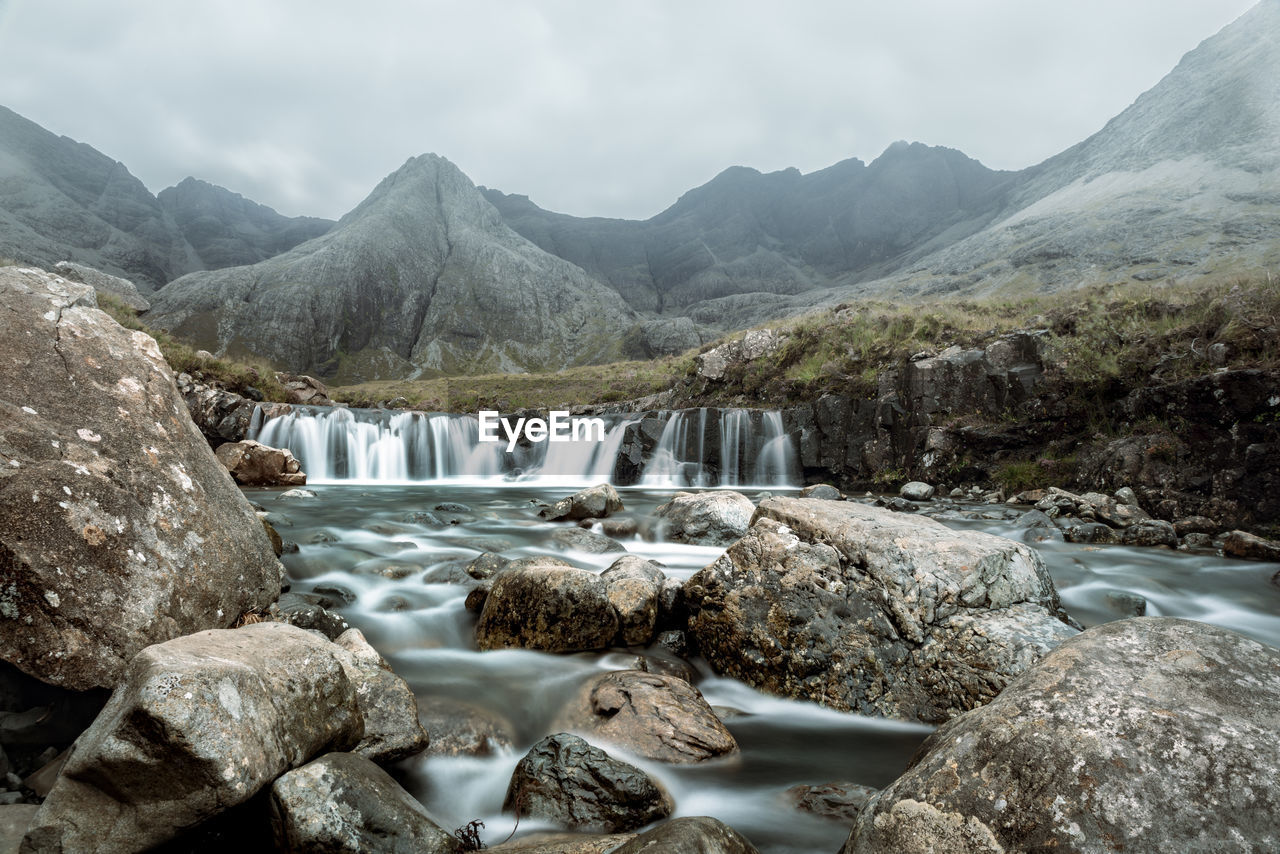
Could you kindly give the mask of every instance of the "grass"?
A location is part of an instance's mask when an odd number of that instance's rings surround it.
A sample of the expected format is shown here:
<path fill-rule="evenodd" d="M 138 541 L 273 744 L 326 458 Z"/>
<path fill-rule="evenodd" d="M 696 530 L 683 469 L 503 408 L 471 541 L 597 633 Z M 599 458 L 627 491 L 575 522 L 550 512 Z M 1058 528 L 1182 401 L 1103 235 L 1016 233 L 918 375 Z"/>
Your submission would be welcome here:
<path fill-rule="evenodd" d="M 97 295 L 98 306 L 126 329 L 142 331 L 154 338 L 166 360 L 175 373 L 187 373 L 206 383 L 219 385 L 232 392 L 243 393 L 249 386 L 258 389 L 268 401 L 288 401 L 285 389 L 275 378 L 274 371 L 265 365 L 250 365 L 226 359 L 199 357 L 196 349 L 164 332 L 152 329 L 139 320 L 137 312 L 112 294 L 99 291 Z"/>

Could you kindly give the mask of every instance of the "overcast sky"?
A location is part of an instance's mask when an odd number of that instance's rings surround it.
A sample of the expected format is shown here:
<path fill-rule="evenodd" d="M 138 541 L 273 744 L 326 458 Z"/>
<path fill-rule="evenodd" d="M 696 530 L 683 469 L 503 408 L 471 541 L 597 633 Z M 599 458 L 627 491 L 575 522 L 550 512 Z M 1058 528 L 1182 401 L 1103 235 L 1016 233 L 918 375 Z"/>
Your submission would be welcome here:
<path fill-rule="evenodd" d="M 0 104 L 125 163 L 154 193 L 192 174 L 290 214 L 340 217 L 409 156 L 434 151 L 454 161 L 477 183 L 528 196 L 545 208 L 580 215 L 648 218 L 730 165 L 814 171 L 851 156 L 870 161 L 897 138 L 957 148 L 992 168 L 1017 169 L 1038 162 L 1092 134 L 1173 68 L 1181 56 L 1252 6 L 1253 0 L 804 0 L 791 4 L 753 0 L 460 0 L 456 2 L 287 0 L 0 0 Z"/>

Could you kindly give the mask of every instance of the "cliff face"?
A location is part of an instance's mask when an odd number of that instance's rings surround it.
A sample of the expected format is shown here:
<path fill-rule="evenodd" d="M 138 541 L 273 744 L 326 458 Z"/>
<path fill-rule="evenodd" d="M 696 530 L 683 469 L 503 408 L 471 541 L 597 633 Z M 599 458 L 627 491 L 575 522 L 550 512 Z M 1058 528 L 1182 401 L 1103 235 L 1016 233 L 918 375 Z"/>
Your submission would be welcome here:
<path fill-rule="evenodd" d="M 614 293 L 569 263 L 545 253 L 509 229 L 469 181 L 453 164 L 433 154 L 411 159 L 326 234 L 259 264 L 188 275 L 170 284 L 154 301 L 149 321 L 221 353 L 256 356 L 293 369 L 348 380 L 403 376 L 431 372 L 509 371 L 557 367 L 609 358 L 617 352 L 617 339 L 636 319 Z"/>

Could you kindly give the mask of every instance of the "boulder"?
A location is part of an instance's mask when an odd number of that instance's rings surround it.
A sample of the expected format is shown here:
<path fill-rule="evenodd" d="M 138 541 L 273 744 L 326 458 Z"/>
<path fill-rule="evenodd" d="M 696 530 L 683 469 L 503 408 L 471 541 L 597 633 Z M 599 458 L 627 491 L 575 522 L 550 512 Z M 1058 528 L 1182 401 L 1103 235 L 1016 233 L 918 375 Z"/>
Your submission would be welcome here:
<path fill-rule="evenodd" d="M 84 284 L 93 288 L 95 292 L 109 295 L 117 299 L 129 308 L 137 312 L 146 312 L 150 307 L 150 303 L 141 295 L 133 281 L 106 273 L 94 268 L 68 261 L 59 261 L 54 266 L 54 270 L 57 274 L 70 281 Z"/>
<path fill-rule="evenodd" d="M 555 728 L 574 732 L 615 745 L 637 756 L 673 764 L 691 764 L 738 752 L 737 743 L 703 698 L 700 692 L 686 681 L 673 677 L 631 670 L 601 674 L 586 681 L 556 719 Z"/>
<path fill-rule="evenodd" d="M 622 552 L 626 550 L 622 544 L 602 534 L 576 527 L 568 527 L 555 530 L 551 535 L 551 546 L 564 551 L 579 551 L 591 554 L 604 554 L 616 552 Z"/>
<path fill-rule="evenodd" d="M 369 759 L 356 754 L 336 751 L 280 776 L 271 787 L 270 795 L 273 830 L 278 851 L 365 854 L 450 854 L 464 850 L 458 840 L 434 821 L 420 804 L 388 774 Z"/>
<path fill-rule="evenodd" d="M 813 701 L 841 710 L 937 723 L 992 699 L 1006 684 L 1076 630 L 1066 623 L 1053 585 L 1038 554 L 1024 544 L 984 533 L 952 531 L 936 521 L 855 503 L 772 497 L 761 503 L 749 534 L 684 584 L 690 634 L 713 669 L 772 693 Z"/>
<path fill-rule="evenodd" d="M 252 486 L 301 486 L 306 484 L 306 477 L 290 450 L 273 448 L 253 440 L 223 443 L 215 452 L 216 459 L 227 469 L 238 484 Z"/>
<path fill-rule="evenodd" d="M 489 756 L 511 750 L 515 741 L 515 732 L 512 723 L 493 711 L 459 700 L 442 697 L 425 698 L 420 704 L 419 719 L 431 740 L 421 756 Z"/>
<path fill-rule="evenodd" d="M 939 851 L 1270 851 L 1280 849 L 1280 741 L 1280 651 L 1227 630 L 1177 618 L 1137 618 L 1100 625 L 1062 644 L 993 701 L 942 726 L 924 743 L 911 768 L 867 805 L 843 849 L 844 854 Z"/>
<path fill-rule="evenodd" d="M 730 366 L 746 364 L 778 349 L 786 341 L 786 337 L 769 329 L 749 330 L 742 338 L 726 342 L 696 357 L 697 375 L 705 379 L 714 381 L 724 379 Z"/>
<path fill-rule="evenodd" d="M 800 497 L 830 500 L 842 500 L 843 496 L 839 489 L 829 484 L 821 483 L 804 487 L 800 492 Z"/>
<path fill-rule="evenodd" d="M 1165 520 L 1153 519 L 1148 519 L 1133 524 L 1122 529 L 1120 539 L 1123 544 L 1151 547 L 1156 546 L 1166 546 L 1170 548 L 1178 548 L 1178 538 L 1174 526 Z"/>
<path fill-rule="evenodd" d="M 493 852 L 518 852 L 518 854 L 610 854 L 622 844 L 634 838 L 636 834 L 584 834 L 560 832 L 542 832 L 497 844 L 485 850 Z"/>
<path fill-rule="evenodd" d="M 658 564 L 633 555 L 627 555 L 617 560 L 601 574 L 601 579 L 606 583 L 608 599 L 617 611 L 620 625 L 617 641 L 624 646 L 647 645 L 653 638 L 656 628 L 661 596 L 667 579 Z"/>
<path fill-rule="evenodd" d="M 484 603 L 476 629 L 477 644 L 481 650 L 515 647 L 557 652 L 603 649 L 611 645 L 619 629 L 618 615 L 609 599 L 607 585 L 599 575 L 552 558 L 532 558 L 513 562 L 507 569 L 495 577 Z"/>
<path fill-rule="evenodd" d="M 324 383 L 314 377 L 306 375 L 298 375 L 278 372 L 275 377 L 285 390 L 290 403 L 296 404 L 309 405 L 332 406 L 333 402 L 327 394 L 328 390 Z"/>
<path fill-rule="evenodd" d="M 279 596 L 282 569 L 253 510 L 192 423 L 155 340 L 140 332 L 128 332 L 95 307 L 93 289 L 34 270 L 0 267 L 0 335 L 6 354 L 0 369 L 0 658 L 43 680 L 78 690 L 115 685 L 129 660 L 143 647 L 196 631 L 231 626 L 242 613 L 266 607 Z"/>
<path fill-rule="evenodd" d="M 1230 532 L 1224 537 L 1222 549 L 1224 554 L 1234 557 L 1249 559 L 1269 561 L 1280 561 L 1280 543 L 1266 539 L 1244 531 L 1235 530 Z"/>
<path fill-rule="evenodd" d="M 363 737 L 351 751 L 379 763 L 391 763 L 420 752 L 427 747 L 429 739 L 420 722 L 415 695 L 404 680 L 393 672 L 384 658 L 370 645 L 359 629 L 348 629 L 335 640 L 335 644 L 350 655 L 340 657 L 349 678 L 356 687 L 357 703 L 364 721 Z"/>
<path fill-rule="evenodd" d="M 743 836 L 717 819 L 702 816 L 673 819 L 636 837 L 623 845 L 613 850 L 611 854 L 695 854 L 758 854 L 758 850 Z"/>
<path fill-rule="evenodd" d="M 653 514 L 666 522 L 665 536 L 672 541 L 715 546 L 726 546 L 740 538 L 746 533 L 755 505 L 744 495 L 731 491 L 715 491 L 697 494 L 679 492 L 668 502 L 656 508 Z"/>
<path fill-rule="evenodd" d="M 674 808 L 670 795 L 655 781 L 639 768 L 611 757 L 604 751 L 571 734 L 557 733 L 536 743 L 514 769 L 502 809 L 518 816 L 545 819 L 569 828 L 615 833 L 632 830 L 669 816 Z"/>
<path fill-rule="evenodd" d="M 603 483 L 580 491 L 571 496 L 566 497 L 539 511 L 539 516 L 552 521 L 603 518 L 623 509 L 623 504 L 619 495 L 612 485 Z"/>
<path fill-rule="evenodd" d="M 203 631 L 143 649 L 129 664 L 107 706 L 79 740 L 28 833 L 23 851 L 70 851 L 129 852 L 143 850 L 248 799 L 282 773 L 327 750 L 349 749 L 360 739 L 363 727 L 354 685 L 347 676 L 336 647 L 318 635 L 280 623 L 263 622 L 240 629 Z"/>
<path fill-rule="evenodd" d="M 899 493 L 901 497 L 911 501 L 922 502 L 931 499 L 936 491 L 934 486 L 918 481 L 913 481 L 905 484 L 900 488 Z"/>

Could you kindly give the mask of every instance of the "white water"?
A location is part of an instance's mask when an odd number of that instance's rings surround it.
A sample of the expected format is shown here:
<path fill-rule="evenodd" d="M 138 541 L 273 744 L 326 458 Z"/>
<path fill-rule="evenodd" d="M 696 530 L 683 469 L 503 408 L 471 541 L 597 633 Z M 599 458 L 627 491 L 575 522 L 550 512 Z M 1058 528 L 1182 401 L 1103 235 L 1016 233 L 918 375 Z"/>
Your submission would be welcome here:
<path fill-rule="evenodd" d="M 618 482 L 619 454 L 642 420 L 639 415 L 605 415 L 605 439 L 531 443 L 508 452 L 506 442 L 480 442 L 478 420 L 470 415 L 328 408 L 296 407 L 287 414 L 266 421 L 256 412 L 248 436 L 272 447 L 288 448 L 300 462 L 310 484 L 353 482 L 386 484 L 482 482 L 531 482 L 551 486 L 584 486 L 606 481 Z M 657 413 L 667 423 L 643 466 L 639 481 L 647 486 L 667 488 L 704 487 L 773 487 L 794 485 L 798 469 L 794 444 L 784 431 L 781 412 L 737 409 L 699 409 Z"/>

